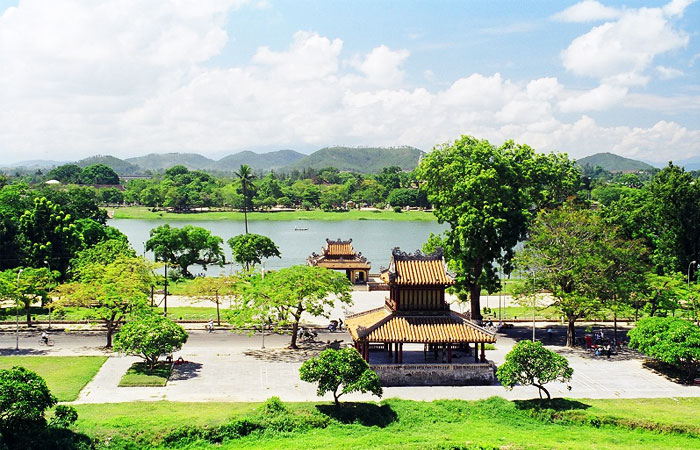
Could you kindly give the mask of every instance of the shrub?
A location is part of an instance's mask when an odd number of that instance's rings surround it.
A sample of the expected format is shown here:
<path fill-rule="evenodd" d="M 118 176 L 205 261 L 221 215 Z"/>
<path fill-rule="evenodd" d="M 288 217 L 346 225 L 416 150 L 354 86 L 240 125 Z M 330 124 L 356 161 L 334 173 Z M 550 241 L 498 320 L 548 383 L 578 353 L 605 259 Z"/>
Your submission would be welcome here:
<path fill-rule="evenodd" d="M 0 426 L 3 432 L 14 432 L 27 427 L 45 425 L 44 411 L 55 405 L 57 400 L 50 392 L 44 379 L 34 372 L 21 367 L 14 367 L 10 369 L 0 370 Z"/>
<path fill-rule="evenodd" d="M 48 424 L 52 427 L 61 428 L 67 428 L 76 422 L 78 418 L 78 414 L 75 408 L 71 406 L 63 405 L 58 405 L 55 409 L 54 415 Z"/>

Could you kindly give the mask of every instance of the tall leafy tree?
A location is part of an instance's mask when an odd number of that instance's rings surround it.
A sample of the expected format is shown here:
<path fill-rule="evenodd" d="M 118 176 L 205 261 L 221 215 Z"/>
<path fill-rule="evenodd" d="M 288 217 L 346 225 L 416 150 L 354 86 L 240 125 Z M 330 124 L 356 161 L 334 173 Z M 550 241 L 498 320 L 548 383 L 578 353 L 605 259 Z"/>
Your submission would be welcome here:
<path fill-rule="evenodd" d="M 416 170 L 416 176 L 422 183 L 421 187 L 434 207 L 434 213 L 440 223 L 448 223 L 451 227 L 437 243 L 443 248 L 450 266 L 456 273 L 456 290 L 470 295 L 472 319 L 481 321 L 480 298 L 482 287 L 495 292 L 499 284 L 497 265 L 507 272 L 512 268 L 511 262 L 516 244 L 525 238 L 531 221 L 539 205 L 550 206 L 561 202 L 576 192 L 580 175 L 566 156 L 537 155 L 530 147 L 509 141 L 498 147 L 470 136 L 464 136 L 452 144 L 439 146 L 426 156 Z"/>
<path fill-rule="evenodd" d="M 333 307 L 336 300 L 350 305 L 352 301 L 350 295 L 351 285 L 347 277 L 340 273 L 316 266 L 296 265 L 273 272 L 266 273 L 264 279 L 256 274 L 244 294 L 240 296 L 231 320 L 235 325 L 255 326 L 273 315 L 278 319 L 277 328 L 291 325 L 292 332 L 290 347 L 296 349 L 298 326 L 304 312 L 315 316 L 326 316 L 326 310 Z"/>
<path fill-rule="evenodd" d="M 541 212 L 530 232 L 530 237 L 517 259 L 517 264 L 528 281 L 525 285 L 537 290 L 545 289 L 551 292 L 554 299 L 554 306 L 565 316 L 568 323 L 567 336 L 567 346 L 573 346 L 575 341 L 575 321 L 599 309 L 614 296 L 627 296 L 639 274 L 634 266 L 643 266 L 643 258 L 637 242 L 621 239 L 614 228 L 606 225 L 595 212 L 567 204 L 562 208 Z"/>
<path fill-rule="evenodd" d="M 82 269 L 77 280 L 58 286 L 56 290 L 57 302 L 57 307 L 76 306 L 90 308 L 92 317 L 102 321 L 105 325 L 107 330 L 107 337 L 106 348 L 112 347 L 112 338 L 114 333 L 131 314 L 148 309 L 148 295 L 153 284 L 153 264 L 140 257 L 120 257 L 109 264 L 94 263 Z"/>
<path fill-rule="evenodd" d="M 82 171 L 81 167 L 75 164 L 64 164 L 66 165 L 59 166 L 51 170 L 48 175 L 49 178 L 57 180 L 67 184 L 76 184 L 80 182 L 80 175 Z"/>
<path fill-rule="evenodd" d="M 51 272 L 47 267 L 35 268 L 28 267 L 26 268 L 21 268 L 21 275 L 18 269 L 8 269 L 0 273 L 0 278 L 5 289 L 0 288 L 0 295 L 4 294 L 5 297 L 14 299 L 17 303 L 18 309 L 21 305 L 25 312 L 27 325 L 31 327 L 31 306 L 39 301 L 43 306 L 45 302 L 50 301 L 49 294 L 56 285 L 56 280 L 59 276 L 59 272 Z"/>
<path fill-rule="evenodd" d="M 80 178 L 82 184 L 93 184 L 114 185 L 119 184 L 119 178 L 117 173 L 109 166 L 102 164 L 95 164 L 86 167 L 81 171 Z"/>
<path fill-rule="evenodd" d="M 263 235 L 253 234 L 243 234 L 231 238 L 227 241 L 232 250 L 233 256 L 235 261 L 244 266 L 246 271 L 257 264 L 261 264 L 263 259 L 281 256 L 279 249 L 272 239 Z"/>
<path fill-rule="evenodd" d="M 19 230 L 23 243 L 26 266 L 39 267 L 50 265 L 51 269 L 58 270 L 62 275 L 66 274 L 70 260 L 81 247 L 81 236 L 70 215 L 65 213 L 60 206 L 55 204 L 44 197 L 35 198 L 33 208 L 25 211 L 19 219 Z"/>
<path fill-rule="evenodd" d="M 125 324 L 116 336 L 114 349 L 120 352 L 141 357 L 148 366 L 149 371 L 153 370 L 160 357 L 181 349 L 188 339 L 188 335 L 182 326 L 165 317 L 151 313 L 142 315 L 134 320 Z"/>
<path fill-rule="evenodd" d="M 238 178 L 241 184 L 243 195 L 243 208 L 244 212 L 245 232 L 247 235 L 248 231 L 247 212 L 248 206 L 250 202 L 248 195 L 249 185 L 255 177 L 251 167 L 245 164 L 242 164 L 239 169 L 240 170 L 234 172 L 235 177 Z"/>
<path fill-rule="evenodd" d="M 190 277 L 191 275 L 187 268 L 193 264 L 201 264 L 206 271 L 206 266 L 213 264 L 223 266 L 225 259 L 222 248 L 223 239 L 218 236 L 212 235 L 210 231 L 203 228 L 190 225 L 179 228 L 171 228 L 169 223 L 150 230 L 150 238 L 146 243 L 146 249 L 154 252 L 156 261 L 168 262 L 179 267 L 183 275 Z"/>
<path fill-rule="evenodd" d="M 550 400 L 551 395 L 544 385 L 553 381 L 567 382 L 571 380 L 573 370 L 564 357 L 544 347 L 541 342 L 526 341 L 519 341 L 506 356 L 504 363 L 499 366 L 496 375 L 503 386 L 509 389 L 516 385 L 531 385 L 537 387 L 541 399 L 543 391 Z"/>

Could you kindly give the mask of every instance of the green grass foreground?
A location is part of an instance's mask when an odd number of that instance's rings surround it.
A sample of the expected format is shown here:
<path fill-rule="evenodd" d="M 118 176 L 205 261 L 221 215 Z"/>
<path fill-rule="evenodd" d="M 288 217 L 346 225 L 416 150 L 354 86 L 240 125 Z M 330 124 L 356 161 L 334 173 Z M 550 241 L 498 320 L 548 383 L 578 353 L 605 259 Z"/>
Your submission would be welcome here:
<path fill-rule="evenodd" d="M 248 221 L 285 221 L 308 220 L 333 221 L 362 220 L 424 221 L 437 221 L 432 212 L 416 211 L 406 211 L 399 213 L 386 210 L 357 210 L 330 212 L 321 210 L 296 211 L 258 212 L 248 212 Z M 114 219 L 139 219 L 143 220 L 194 221 L 200 220 L 214 221 L 223 220 L 244 221 L 244 213 L 236 211 L 208 212 L 174 213 L 163 211 L 152 212 L 148 207 L 126 207 L 114 209 Z"/>
<path fill-rule="evenodd" d="M 50 356 L 0 356 L 0 369 L 6 369 L 15 366 L 22 366 L 37 373 L 45 379 L 51 392 L 62 402 L 75 400 L 84 386 L 92 379 L 108 358 L 103 356 L 72 356 L 68 357 Z"/>
<path fill-rule="evenodd" d="M 698 398 L 627 400 L 579 400 L 557 399 L 550 402 L 532 401 L 510 401 L 494 397 L 486 400 L 474 401 L 448 400 L 425 402 L 390 399 L 377 404 L 365 403 L 345 404 L 339 410 L 330 404 L 307 403 L 291 403 L 274 410 L 252 403 L 183 403 L 171 402 L 76 405 L 80 417 L 75 429 L 103 442 L 110 441 L 109 448 L 182 449 L 234 449 L 241 448 L 274 449 L 462 449 L 625 449 L 633 448 L 687 449 L 700 447 L 700 422 L 697 418 L 700 402 Z"/>
<path fill-rule="evenodd" d="M 162 387 L 166 385 L 171 373 L 171 364 L 162 363 L 155 366 L 152 371 L 147 370 L 148 368 L 146 364 L 142 362 L 137 362 L 130 367 L 121 379 L 118 385 L 120 387 Z"/>

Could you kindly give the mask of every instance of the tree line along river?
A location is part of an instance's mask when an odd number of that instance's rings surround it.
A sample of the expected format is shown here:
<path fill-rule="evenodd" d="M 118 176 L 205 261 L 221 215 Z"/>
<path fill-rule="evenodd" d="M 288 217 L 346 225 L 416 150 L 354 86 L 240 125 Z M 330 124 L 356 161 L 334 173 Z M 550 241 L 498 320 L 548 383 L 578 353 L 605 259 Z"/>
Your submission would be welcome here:
<path fill-rule="evenodd" d="M 313 252 L 319 253 L 326 239 L 352 239 L 355 250 L 362 253 L 372 264 L 371 273 L 378 273 L 380 266 L 387 267 L 392 248 L 399 247 L 404 251 L 411 252 L 420 249 L 431 233 L 439 233 L 447 229 L 447 225 L 431 222 L 413 221 L 407 222 L 374 220 L 332 221 L 305 220 L 284 222 L 274 221 L 248 221 L 249 232 L 268 236 L 278 245 L 282 258 L 272 258 L 266 261 L 265 268 L 276 269 L 297 264 L 306 264 L 306 259 Z M 134 249 L 140 254 L 144 254 L 145 243 L 149 238 L 150 230 L 169 221 L 162 220 L 112 219 L 107 224 L 118 229 L 126 235 Z M 193 220 L 172 222 L 170 226 L 179 227 L 186 225 L 198 226 L 209 230 L 212 234 L 223 238 L 226 262 L 232 261 L 231 251 L 226 242 L 231 237 L 244 233 L 244 221 L 211 221 Z M 204 273 L 211 275 L 238 270 L 240 266 L 228 264 L 222 268 L 213 265 L 205 272 L 198 266 L 191 266 L 191 273 Z M 152 261 L 153 257 L 151 252 L 145 252 L 145 256 Z"/>

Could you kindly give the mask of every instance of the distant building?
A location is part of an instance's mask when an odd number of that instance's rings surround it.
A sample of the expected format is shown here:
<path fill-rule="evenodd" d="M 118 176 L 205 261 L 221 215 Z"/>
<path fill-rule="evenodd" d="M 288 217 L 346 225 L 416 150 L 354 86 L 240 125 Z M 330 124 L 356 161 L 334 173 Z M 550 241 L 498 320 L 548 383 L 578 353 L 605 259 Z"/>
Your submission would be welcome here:
<path fill-rule="evenodd" d="M 321 255 L 314 253 L 307 259 L 309 265 L 323 267 L 334 270 L 344 270 L 349 280 L 354 283 L 366 283 L 369 277 L 369 272 L 371 265 L 361 253 L 355 251 L 352 246 L 352 238 L 346 241 L 339 239 L 335 241 L 326 239 L 326 246 L 321 249 Z"/>

